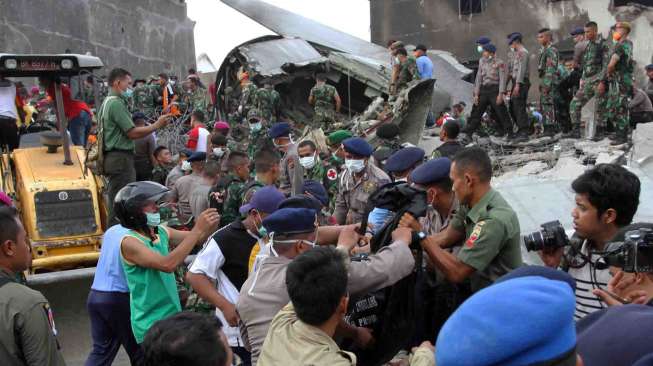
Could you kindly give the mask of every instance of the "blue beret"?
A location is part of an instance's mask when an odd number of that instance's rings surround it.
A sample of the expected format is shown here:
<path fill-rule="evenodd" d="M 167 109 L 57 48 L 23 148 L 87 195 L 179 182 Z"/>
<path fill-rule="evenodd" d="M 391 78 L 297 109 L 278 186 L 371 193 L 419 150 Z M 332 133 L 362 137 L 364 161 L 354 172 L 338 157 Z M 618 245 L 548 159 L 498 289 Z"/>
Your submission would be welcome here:
<path fill-rule="evenodd" d="M 483 50 L 491 53 L 495 53 L 496 51 L 496 46 L 490 43 L 483 45 Z"/>
<path fill-rule="evenodd" d="M 280 203 L 285 199 L 285 195 L 274 186 L 270 185 L 258 189 L 252 196 L 249 202 L 243 205 L 239 208 L 239 212 L 243 215 L 247 214 L 250 210 L 254 209 L 269 214 L 277 210 Z"/>
<path fill-rule="evenodd" d="M 508 46 L 516 40 L 522 40 L 522 34 L 518 32 L 514 32 L 516 33 L 512 33 L 508 39 Z"/>
<path fill-rule="evenodd" d="M 476 42 L 477 44 L 482 45 L 488 44 L 491 43 L 491 39 L 485 36 L 481 36 L 483 37 L 478 38 Z"/>
<path fill-rule="evenodd" d="M 358 137 L 352 137 L 343 141 L 342 143 L 344 147 L 345 151 L 355 155 L 367 157 L 371 156 L 373 152 L 373 148 L 365 139 Z"/>
<path fill-rule="evenodd" d="M 323 204 L 316 199 L 307 195 L 302 194 L 290 197 L 286 199 L 279 205 L 278 209 L 287 208 L 305 208 L 312 209 L 318 212 L 322 210 Z"/>
<path fill-rule="evenodd" d="M 328 194 L 324 186 L 320 182 L 313 180 L 305 180 L 302 186 L 301 191 L 303 193 L 309 193 L 313 197 L 322 203 L 323 206 L 327 206 L 329 202 Z"/>
<path fill-rule="evenodd" d="M 445 178 L 449 177 L 449 174 L 451 166 L 451 159 L 444 157 L 433 159 L 420 165 L 410 173 L 410 179 L 413 183 L 425 185 L 437 182 Z"/>
<path fill-rule="evenodd" d="M 653 353 L 651 353 L 637 361 L 633 366 L 652 366 L 653 364 Z"/>
<path fill-rule="evenodd" d="M 205 161 L 206 159 L 206 153 L 204 152 L 193 152 L 187 160 L 188 162 Z"/>
<path fill-rule="evenodd" d="M 653 64 L 649 64 L 645 66 L 645 69 L 648 70 L 653 70 Z"/>
<path fill-rule="evenodd" d="M 566 283 L 539 277 L 525 277 L 494 284 L 474 294 L 455 311 L 443 326 L 437 338 L 435 355 L 437 365 L 521 365 L 541 363 L 560 357 L 573 351 L 576 344 L 576 332 L 574 320 L 575 302 L 575 294 Z"/>
<path fill-rule="evenodd" d="M 571 36 L 575 36 L 579 35 L 584 34 L 584 28 L 579 26 L 580 27 L 575 27 L 570 33 Z"/>
<path fill-rule="evenodd" d="M 285 137 L 289 136 L 291 130 L 290 127 L 289 123 L 283 122 L 278 122 L 280 123 L 276 123 L 271 126 L 268 132 L 269 137 L 272 138 Z"/>
<path fill-rule="evenodd" d="M 408 147 L 399 150 L 394 153 L 389 157 L 385 163 L 385 167 L 387 171 L 392 172 L 400 172 L 405 171 L 412 167 L 416 164 L 422 161 L 425 155 L 425 151 L 418 147 Z"/>
<path fill-rule="evenodd" d="M 585 365 L 600 366 L 610 366 L 631 365 L 651 352 L 651 337 L 653 333 L 653 306 L 632 304 L 630 305 L 612 307 L 589 314 L 577 323 L 578 344 L 577 351 L 581 356 Z"/>
<path fill-rule="evenodd" d="M 566 272 L 544 266 L 532 265 L 525 265 L 507 273 L 496 280 L 494 283 L 498 283 L 512 279 L 518 278 L 534 276 L 548 278 L 546 279 L 561 281 L 567 283 L 575 292 L 576 288 L 576 280 Z"/>
<path fill-rule="evenodd" d="M 316 221 L 316 210 L 305 208 L 283 208 L 277 210 L 265 218 L 262 223 L 268 232 L 274 233 L 277 235 L 306 233 L 315 231 L 317 226 Z"/>

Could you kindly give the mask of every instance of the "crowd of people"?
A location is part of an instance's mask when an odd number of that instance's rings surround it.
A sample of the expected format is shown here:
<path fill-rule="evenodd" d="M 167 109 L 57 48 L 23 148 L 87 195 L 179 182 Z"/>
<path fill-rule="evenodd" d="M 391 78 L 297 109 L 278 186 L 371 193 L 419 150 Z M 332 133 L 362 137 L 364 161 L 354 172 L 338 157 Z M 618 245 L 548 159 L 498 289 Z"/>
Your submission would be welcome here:
<path fill-rule="evenodd" d="M 136 80 L 126 69 L 114 68 L 107 77 L 107 96 L 96 105 L 71 97 L 69 86 L 63 85 L 64 107 L 73 144 L 98 144 L 103 154 L 100 163 L 111 205 L 108 224 L 87 305 L 94 344 L 85 365 L 111 365 L 122 345 L 133 365 L 366 365 L 382 359 L 394 365 L 633 365 L 650 365 L 653 355 L 647 344 L 648 326 L 653 318 L 653 273 L 634 273 L 601 263 L 610 243 L 639 225 L 631 225 L 640 200 L 640 179 L 618 164 L 599 164 L 581 174 L 570 186 L 576 196 L 572 213 L 575 245 L 540 248 L 543 266 L 524 266 L 518 215 L 492 184 L 493 169 L 489 154 L 478 146 L 465 147 L 460 138 L 478 132 L 482 115 L 490 107 L 498 136 L 513 132 L 521 142 L 531 133 L 527 110 L 529 57 L 518 32 L 509 36 L 511 51 L 508 64 L 496 57 L 496 47 L 486 38 L 479 39 L 480 64 L 474 91 L 474 106 L 467 122 L 463 117 L 464 103 L 455 104 L 453 117 L 427 123 L 440 124 L 440 146 L 429 156 L 423 149 L 400 141 L 398 126 L 385 123 L 376 130 L 377 148 L 364 138 L 332 127 L 341 104 L 337 90 L 320 74 L 308 95 L 316 117 L 305 124 L 327 131 L 326 141 L 296 134 L 296 126 L 283 121 L 279 95 L 268 81 L 259 89 L 244 70 L 239 71 L 241 94 L 235 101 L 237 120 L 215 121 L 214 100 L 193 71 L 180 88 L 167 74 Z M 598 124 L 597 136 L 613 123 L 616 142 L 622 143 L 630 127 L 627 106 L 633 68 L 629 23 L 619 22 L 614 28 L 613 41 L 601 40 L 592 21 L 577 35 L 580 55 L 571 65 L 582 75 L 569 110 L 571 124 L 563 125 L 556 100 L 561 64 L 547 28 L 540 31 L 540 100 L 543 134 L 565 131 L 580 138 L 580 109 L 595 92 L 605 98 L 606 118 Z M 10 365 L 64 365 L 51 309 L 42 294 L 16 282 L 14 276 L 31 266 L 30 244 L 11 200 L 0 196 L 0 324 L 0 359 Z M 432 77 L 433 68 L 422 45 L 410 57 L 401 42 L 389 42 L 394 62 L 390 93 L 397 96 L 412 80 Z M 159 144 L 156 133 L 177 116 L 180 103 L 186 103 L 191 111 L 183 150 Z M 52 97 L 52 80 L 42 79 L 43 98 Z M 235 131 L 244 127 L 248 135 L 235 138 Z"/>

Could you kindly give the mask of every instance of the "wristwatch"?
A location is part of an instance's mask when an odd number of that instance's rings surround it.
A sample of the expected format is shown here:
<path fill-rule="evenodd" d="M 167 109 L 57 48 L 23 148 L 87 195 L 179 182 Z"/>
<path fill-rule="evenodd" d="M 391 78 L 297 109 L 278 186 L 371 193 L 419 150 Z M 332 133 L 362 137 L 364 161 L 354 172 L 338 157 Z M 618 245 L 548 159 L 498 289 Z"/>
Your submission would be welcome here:
<path fill-rule="evenodd" d="M 427 235 L 424 231 L 420 231 L 418 232 L 417 233 L 417 237 L 418 237 L 420 241 L 425 239 L 427 236 Z"/>

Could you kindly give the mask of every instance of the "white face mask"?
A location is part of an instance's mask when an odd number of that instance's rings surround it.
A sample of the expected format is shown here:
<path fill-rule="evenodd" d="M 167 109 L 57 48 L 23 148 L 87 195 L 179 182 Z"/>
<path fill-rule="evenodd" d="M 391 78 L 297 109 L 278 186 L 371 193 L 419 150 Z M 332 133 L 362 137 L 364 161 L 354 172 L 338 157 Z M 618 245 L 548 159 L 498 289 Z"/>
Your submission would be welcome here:
<path fill-rule="evenodd" d="M 394 60 L 395 64 L 399 64 L 401 63 L 399 57 L 397 57 L 395 56 Z"/>
<path fill-rule="evenodd" d="M 478 53 L 482 53 L 483 51 L 483 47 L 480 45 L 478 45 L 477 48 L 476 47 Z"/>
<path fill-rule="evenodd" d="M 345 165 L 348 170 L 353 173 L 358 173 L 362 171 L 365 167 L 365 162 L 364 160 L 352 159 L 346 159 L 345 161 Z"/>
<path fill-rule="evenodd" d="M 255 123 L 251 123 L 250 126 L 250 130 L 253 132 L 257 132 L 261 130 L 262 128 L 262 124 L 261 122 L 257 122 Z"/>
<path fill-rule="evenodd" d="M 316 163 L 316 157 L 314 153 L 313 155 L 306 157 L 300 157 L 299 160 L 300 165 L 306 169 L 310 169 L 314 167 Z"/>
<path fill-rule="evenodd" d="M 405 177 L 399 178 L 395 178 L 395 182 L 407 182 L 407 176 Z"/>
<path fill-rule="evenodd" d="M 183 161 L 181 167 L 182 171 L 189 171 L 193 168 L 191 168 L 191 163 L 187 161 Z"/>
<path fill-rule="evenodd" d="M 222 148 L 216 147 L 217 148 L 213 148 L 213 154 L 217 157 L 219 158 L 223 156 L 225 152 L 226 151 Z"/>

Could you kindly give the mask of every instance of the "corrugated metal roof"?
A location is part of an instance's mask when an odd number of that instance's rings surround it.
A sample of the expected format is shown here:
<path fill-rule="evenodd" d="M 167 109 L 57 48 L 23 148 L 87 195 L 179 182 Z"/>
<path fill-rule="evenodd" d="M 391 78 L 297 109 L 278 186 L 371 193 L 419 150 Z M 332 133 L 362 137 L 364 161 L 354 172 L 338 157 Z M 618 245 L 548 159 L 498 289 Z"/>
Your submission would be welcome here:
<path fill-rule="evenodd" d="M 314 63 L 326 62 L 327 59 L 319 54 L 317 50 L 304 40 L 296 38 L 281 38 L 278 39 L 247 44 L 239 47 L 239 51 L 246 59 L 250 66 L 256 69 L 258 73 L 264 76 L 272 76 L 285 73 L 281 67 L 285 64 L 294 64 L 298 66 L 302 66 Z"/>

